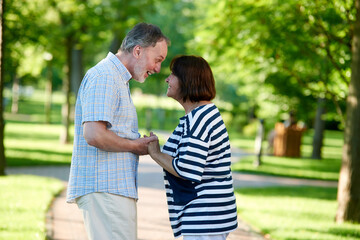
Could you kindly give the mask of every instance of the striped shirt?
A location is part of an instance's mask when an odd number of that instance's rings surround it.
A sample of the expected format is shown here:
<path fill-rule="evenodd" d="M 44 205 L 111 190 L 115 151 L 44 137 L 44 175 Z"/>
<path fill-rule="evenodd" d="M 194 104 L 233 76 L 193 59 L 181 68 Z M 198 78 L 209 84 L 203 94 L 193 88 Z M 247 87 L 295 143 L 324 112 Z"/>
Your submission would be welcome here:
<path fill-rule="evenodd" d="M 237 214 L 236 203 L 234 193 L 232 176 L 230 167 L 231 163 L 231 154 L 228 134 L 225 125 L 217 108 L 214 104 L 208 104 L 199 107 L 194 110 L 180 119 L 180 123 L 174 131 L 164 146 L 162 152 L 167 154 L 173 157 L 173 167 L 177 173 L 181 178 L 176 177 L 164 170 L 164 176 L 170 221 L 175 238 L 184 235 L 207 235 L 227 233 L 237 229 Z"/>
<path fill-rule="evenodd" d="M 133 139 L 139 138 L 137 116 L 134 104 L 131 99 L 129 88 L 129 82 L 131 75 L 125 67 L 114 54 L 109 53 L 106 58 L 101 61 L 87 72 L 81 84 L 77 98 L 75 112 L 75 124 L 74 143 L 67 195 L 67 202 L 74 202 L 76 198 L 92 192 L 103 192 L 115 194 L 137 199 L 137 182 L 138 156 L 129 152 L 108 152 L 89 145 L 87 143 L 83 136 L 83 123 L 89 121 L 103 121 L 107 122 L 107 129 L 113 132 L 122 138 Z"/>

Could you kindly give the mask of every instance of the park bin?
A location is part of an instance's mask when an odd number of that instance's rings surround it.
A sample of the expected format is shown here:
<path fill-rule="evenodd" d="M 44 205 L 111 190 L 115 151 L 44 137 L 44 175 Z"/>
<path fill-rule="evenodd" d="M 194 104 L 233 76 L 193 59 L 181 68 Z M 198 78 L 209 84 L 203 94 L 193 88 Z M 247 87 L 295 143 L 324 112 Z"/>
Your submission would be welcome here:
<path fill-rule="evenodd" d="M 301 155 L 301 150 L 300 152 L 301 144 L 302 133 L 305 129 L 306 128 L 301 128 L 296 125 L 294 125 L 287 127 L 282 123 L 281 124 L 280 122 L 275 124 L 275 132 L 276 132 L 274 140 L 274 155 L 277 156 L 296 157 L 300 157 Z"/>

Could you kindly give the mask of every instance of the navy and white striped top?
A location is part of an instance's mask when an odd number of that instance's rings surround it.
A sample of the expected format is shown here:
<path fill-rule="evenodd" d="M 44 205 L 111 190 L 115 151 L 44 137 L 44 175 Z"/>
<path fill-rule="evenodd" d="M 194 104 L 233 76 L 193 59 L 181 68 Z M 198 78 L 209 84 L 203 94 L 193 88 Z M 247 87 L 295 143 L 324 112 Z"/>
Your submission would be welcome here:
<path fill-rule="evenodd" d="M 206 235 L 221 234 L 231 232 L 237 228 L 237 217 L 236 204 L 233 187 L 233 183 L 230 166 L 231 164 L 231 152 L 228 134 L 224 123 L 217 107 L 213 104 L 206 104 L 195 109 L 188 114 L 180 118 L 180 122 L 164 146 L 162 152 L 167 154 L 173 157 L 173 167 L 181 178 L 176 177 L 164 170 L 164 176 L 170 221 L 175 238 L 184 235 Z"/>

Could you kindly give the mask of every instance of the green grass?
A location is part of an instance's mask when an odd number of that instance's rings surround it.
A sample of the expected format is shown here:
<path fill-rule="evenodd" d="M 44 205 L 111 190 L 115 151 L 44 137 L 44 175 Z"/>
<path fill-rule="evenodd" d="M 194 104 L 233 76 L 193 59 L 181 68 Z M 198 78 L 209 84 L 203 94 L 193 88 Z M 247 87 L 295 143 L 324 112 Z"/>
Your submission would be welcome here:
<path fill-rule="evenodd" d="M 11 103 L 7 105 L 4 115 L 5 119 L 5 140 L 4 138 L 5 152 L 8 166 L 23 166 L 46 165 L 59 165 L 70 164 L 72 151 L 72 144 L 65 145 L 60 143 L 60 135 L 63 130 L 61 123 L 61 105 L 64 100 L 63 95 L 59 92 L 55 92 L 52 97 L 51 120 L 51 124 L 45 124 L 44 101 L 44 93 L 36 89 L 31 97 L 23 98 L 19 101 L 19 110 L 18 114 L 10 114 Z M 70 133 L 72 139 L 73 128 L 71 126 Z M 9 94 L 5 90 L 5 95 Z"/>
<path fill-rule="evenodd" d="M 52 200 L 54 195 L 58 194 L 63 188 L 63 183 L 59 180 L 41 177 L 20 175 L 14 175 L 12 176 L 4 176 L 0 177 L 0 187 L 1 191 L 0 198 L 0 239 L 45 239 L 46 234 L 45 221 L 45 215 Z"/>
<path fill-rule="evenodd" d="M 63 128 L 59 125 L 48 125 L 29 122 L 27 123 L 11 121 L 7 121 L 5 128 L 5 139 L 4 143 L 6 148 L 7 164 L 9 166 L 22 166 L 45 165 L 59 165 L 70 164 L 72 149 L 72 144 L 65 145 L 60 143 L 60 133 Z"/>
<path fill-rule="evenodd" d="M 255 156 L 248 156 L 243 158 L 232 166 L 233 171 L 249 172 L 250 173 L 272 175 L 288 177 L 305 178 L 309 179 L 332 180 L 338 180 L 341 162 L 340 160 L 326 159 L 321 160 L 321 161 L 310 159 L 288 158 L 284 157 L 262 156 L 262 163 L 259 167 L 255 167 L 254 164 Z"/>
<path fill-rule="evenodd" d="M 308 240 L 312 239 L 317 240 L 354 240 L 360 238 L 360 225 L 348 223 L 342 224 L 336 224 L 334 221 L 337 205 L 336 196 L 337 192 L 337 188 L 305 187 L 273 187 L 269 188 L 243 189 L 236 190 L 238 212 L 243 220 L 272 239 L 281 240 L 291 239 L 292 240 Z"/>
<path fill-rule="evenodd" d="M 312 148 L 312 137 L 313 133 L 310 129 L 303 137 L 302 140 L 301 153 L 302 157 L 298 158 L 282 157 L 269 156 L 264 154 L 261 159 L 262 163 L 258 168 L 253 164 L 257 157 L 254 155 L 249 155 L 243 158 L 232 166 L 233 171 L 238 171 L 262 174 L 311 179 L 332 180 L 338 180 L 341 164 L 341 160 L 343 141 L 343 133 L 339 131 L 325 131 L 324 145 L 322 150 L 323 154 L 323 159 L 320 160 L 310 159 Z M 253 149 L 248 147 L 253 143 L 253 140 L 248 138 L 247 140 L 243 138 L 240 142 L 238 139 L 232 140 L 231 144 L 245 150 L 249 153 L 253 153 Z M 264 141 L 264 150 L 268 144 Z"/>

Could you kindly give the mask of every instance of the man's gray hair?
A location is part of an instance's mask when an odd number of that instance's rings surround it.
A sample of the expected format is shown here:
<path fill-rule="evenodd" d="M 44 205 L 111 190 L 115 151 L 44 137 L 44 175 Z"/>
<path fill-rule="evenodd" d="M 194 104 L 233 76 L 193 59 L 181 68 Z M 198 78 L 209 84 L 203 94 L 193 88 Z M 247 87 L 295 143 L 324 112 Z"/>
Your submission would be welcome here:
<path fill-rule="evenodd" d="M 130 53 L 136 45 L 138 45 L 144 48 L 151 46 L 155 46 L 158 41 L 165 40 L 168 46 L 169 44 L 170 46 L 170 41 L 162 32 L 159 27 L 156 26 L 152 24 L 142 23 L 138 23 L 130 30 L 124 39 L 121 45 L 119 50 Z"/>

